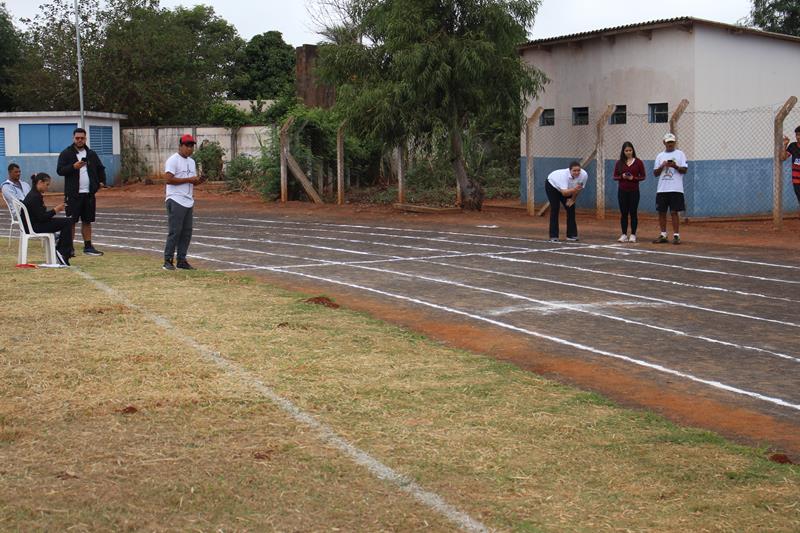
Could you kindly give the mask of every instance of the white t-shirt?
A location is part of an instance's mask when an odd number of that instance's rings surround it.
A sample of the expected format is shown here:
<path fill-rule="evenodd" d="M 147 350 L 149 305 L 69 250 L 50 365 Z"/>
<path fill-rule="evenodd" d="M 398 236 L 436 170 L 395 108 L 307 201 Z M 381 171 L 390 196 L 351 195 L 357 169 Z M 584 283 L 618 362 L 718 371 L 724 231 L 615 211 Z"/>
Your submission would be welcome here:
<path fill-rule="evenodd" d="M 88 172 L 88 167 L 89 166 L 85 165 L 79 169 L 79 193 L 90 193 L 90 180 Z M 87 157 L 87 152 L 85 148 L 77 152 L 77 160 L 81 161 L 82 159 Z"/>
<path fill-rule="evenodd" d="M 584 188 L 588 180 L 588 173 L 582 168 L 577 178 L 573 178 L 569 168 L 565 169 L 559 169 L 554 171 L 549 174 L 547 179 L 550 184 L 557 189 L 562 190 L 574 188 L 579 182 Z"/>
<path fill-rule="evenodd" d="M 190 157 L 183 157 L 179 154 L 175 153 L 166 161 L 165 168 L 165 172 L 171 173 L 177 178 L 183 179 L 187 178 L 196 177 L 196 162 Z M 193 195 L 193 184 L 189 183 L 178 185 L 166 184 L 166 200 L 172 200 L 184 207 L 189 208 L 193 207 L 194 202 Z"/>
<path fill-rule="evenodd" d="M 658 180 L 657 193 L 668 192 L 684 192 L 684 187 L 683 182 L 684 174 L 671 167 L 663 168 Z M 688 167 L 688 163 L 685 154 L 680 150 L 676 149 L 671 152 L 664 151 L 659 153 L 654 162 L 654 169 L 656 169 L 665 161 L 674 160 L 677 166 L 682 167 Z"/>

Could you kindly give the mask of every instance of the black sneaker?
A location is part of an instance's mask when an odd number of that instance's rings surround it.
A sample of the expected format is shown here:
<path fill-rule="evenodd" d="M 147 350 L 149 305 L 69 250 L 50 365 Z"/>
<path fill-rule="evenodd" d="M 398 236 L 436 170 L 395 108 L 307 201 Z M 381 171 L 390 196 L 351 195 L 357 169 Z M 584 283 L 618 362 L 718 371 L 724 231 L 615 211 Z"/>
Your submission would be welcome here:
<path fill-rule="evenodd" d="M 186 260 L 179 260 L 177 263 L 176 267 L 179 269 L 190 270 L 195 270 L 195 268 L 190 265 Z"/>
<path fill-rule="evenodd" d="M 165 259 L 165 260 L 162 266 L 162 269 L 172 271 L 176 268 L 174 264 L 172 259 Z"/>
<path fill-rule="evenodd" d="M 666 236 L 662 235 L 661 234 L 658 238 L 652 241 L 654 244 L 658 244 L 667 243 L 669 242 Z"/>
<path fill-rule="evenodd" d="M 56 250 L 56 256 L 58 264 L 64 266 L 70 266 L 69 260 L 62 255 L 60 251 Z"/>
<path fill-rule="evenodd" d="M 104 253 L 98 250 L 93 247 L 84 247 L 83 252 L 85 255 L 96 256 L 100 256 L 104 255 Z"/>
<path fill-rule="evenodd" d="M 574 237 L 567 237 L 567 239 L 566 240 L 570 242 L 579 242 L 579 238 L 576 236 Z"/>

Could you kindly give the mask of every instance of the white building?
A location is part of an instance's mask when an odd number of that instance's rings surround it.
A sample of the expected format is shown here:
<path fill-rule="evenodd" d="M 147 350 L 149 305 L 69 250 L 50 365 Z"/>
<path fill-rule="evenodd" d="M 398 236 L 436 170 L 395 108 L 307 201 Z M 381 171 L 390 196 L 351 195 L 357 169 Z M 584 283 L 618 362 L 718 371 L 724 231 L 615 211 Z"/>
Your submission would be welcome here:
<path fill-rule="evenodd" d="M 9 163 L 19 164 L 24 179 L 38 172 L 47 172 L 53 179 L 52 191 L 63 191 L 63 178 L 56 173 L 58 155 L 63 149 L 72 144 L 73 130 L 80 125 L 80 112 L 0 112 L 0 172 L 4 173 Z M 88 147 L 97 152 L 106 168 L 107 183 L 113 185 L 121 165 L 120 121 L 126 119 L 127 115 L 97 112 L 84 113 Z"/>
<path fill-rule="evenodd" d="M 594 146 L 597 120 L 610 104 L 616 108 L 605 129 L 606 207 L 616 207 L 616 186 L 610 177 L 623 140 L 631 140 L 648 168 L 648 179 L 642 185 L 641 210 L 654 211 L 655 181 L 652 176 L 652 161 L 661 149 L 660 139 L 669 129 L 669 118 L 685 98 L 690 104 L 677 125 L 678 145 L 690 158 L 690 173 L 686 178 L 687 214 L 698 216 L 770 211 L 772 194 L 760 201 L 753 201 L 752 192 L 762 186 L 767 193 L 772 190 L 773 119 L 775 111 L 800 90 L 800 38 L 687 17 L 636 24 L 529 42 L 519 49 L 523 60 L 543 71 L 551 81 L 526 110 L 527 116 L 540 106 L 544 110 L 533 132 L 535 170 L 537 178 L 536 199 L 544 198 L 543 181 L 548 172 L 589 154 Z M 525 135 L 523 131 L 521 172 L 523 198 L 525 194 Z M 786 179 L 785 206 L 797 206 L 791 186 Z M 579 205 L 594 206 L 594 193 L 583 196 Z M 738 198 L 747 191 L 751 198 Z"/>

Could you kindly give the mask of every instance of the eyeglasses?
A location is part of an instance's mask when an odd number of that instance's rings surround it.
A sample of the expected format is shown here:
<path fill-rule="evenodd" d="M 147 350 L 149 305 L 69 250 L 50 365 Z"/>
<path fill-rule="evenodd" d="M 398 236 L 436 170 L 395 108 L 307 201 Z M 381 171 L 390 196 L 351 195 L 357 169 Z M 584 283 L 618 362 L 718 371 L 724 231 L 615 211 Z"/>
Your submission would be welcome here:
<path fill-rule="evenodd" d="M 86 138 L 86 136 L 77 136 L 73 138 L 76 140 L 85 140 Z"/>

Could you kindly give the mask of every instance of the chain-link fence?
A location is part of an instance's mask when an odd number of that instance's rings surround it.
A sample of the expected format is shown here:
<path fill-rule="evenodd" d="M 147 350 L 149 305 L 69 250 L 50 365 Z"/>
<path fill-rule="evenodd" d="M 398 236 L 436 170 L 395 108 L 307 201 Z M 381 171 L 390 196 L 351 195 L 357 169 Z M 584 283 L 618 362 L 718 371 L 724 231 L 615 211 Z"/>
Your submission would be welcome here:
<path fill-rule="evenodd" d="M 632 142 L 647 171 L 647 178 L 641 184 L 640 212 L 655 212 L 655 198 L 658 180 L 653 173 L 654 159 L 664 148 L 662 142 L 664 134 L 671 131 L 677 135 L 678 147 L 686 154 L 690 168 L 684 180 L 687 217 L 741 217 L 773 214 L 775 173 L 775 121 L 777 112 L 784 106 L 783 102 L 776 105 L 750 109 L 709 112 L 693 110 L 690 104 L 685 112 L 636 114 L 627 113 L 618 106 L 585 115 L 573 113 L 573 117 L 536 114 L 529 127 L 530 143 L 524 134 L 522 139 L 521 194 L 523 201 L 527 201 L 528 156 L 532 156 L 534 181 L 533 197 L 538 207 L 547 201 L 543 186 L 550 171 L 566 167 L 573 159 L 583 163 L 590 178 L 587 188 L 578 199 L 578 208 L 597 210 L 598 216 L 607 216 L 617 210 L 617 185 L 613 178 L 613 171 L 624 141 Z M 782 165 L 782 213 L 797 211 L 798 204 L 791 184 L 789 162 Z M 794 128 L 800 124 L 800 107 L 796 106 L 784 122 L 784 132 L 794 141 Z M 598 161 L 602 161 L 602 167 L 598 173 Z"/>

